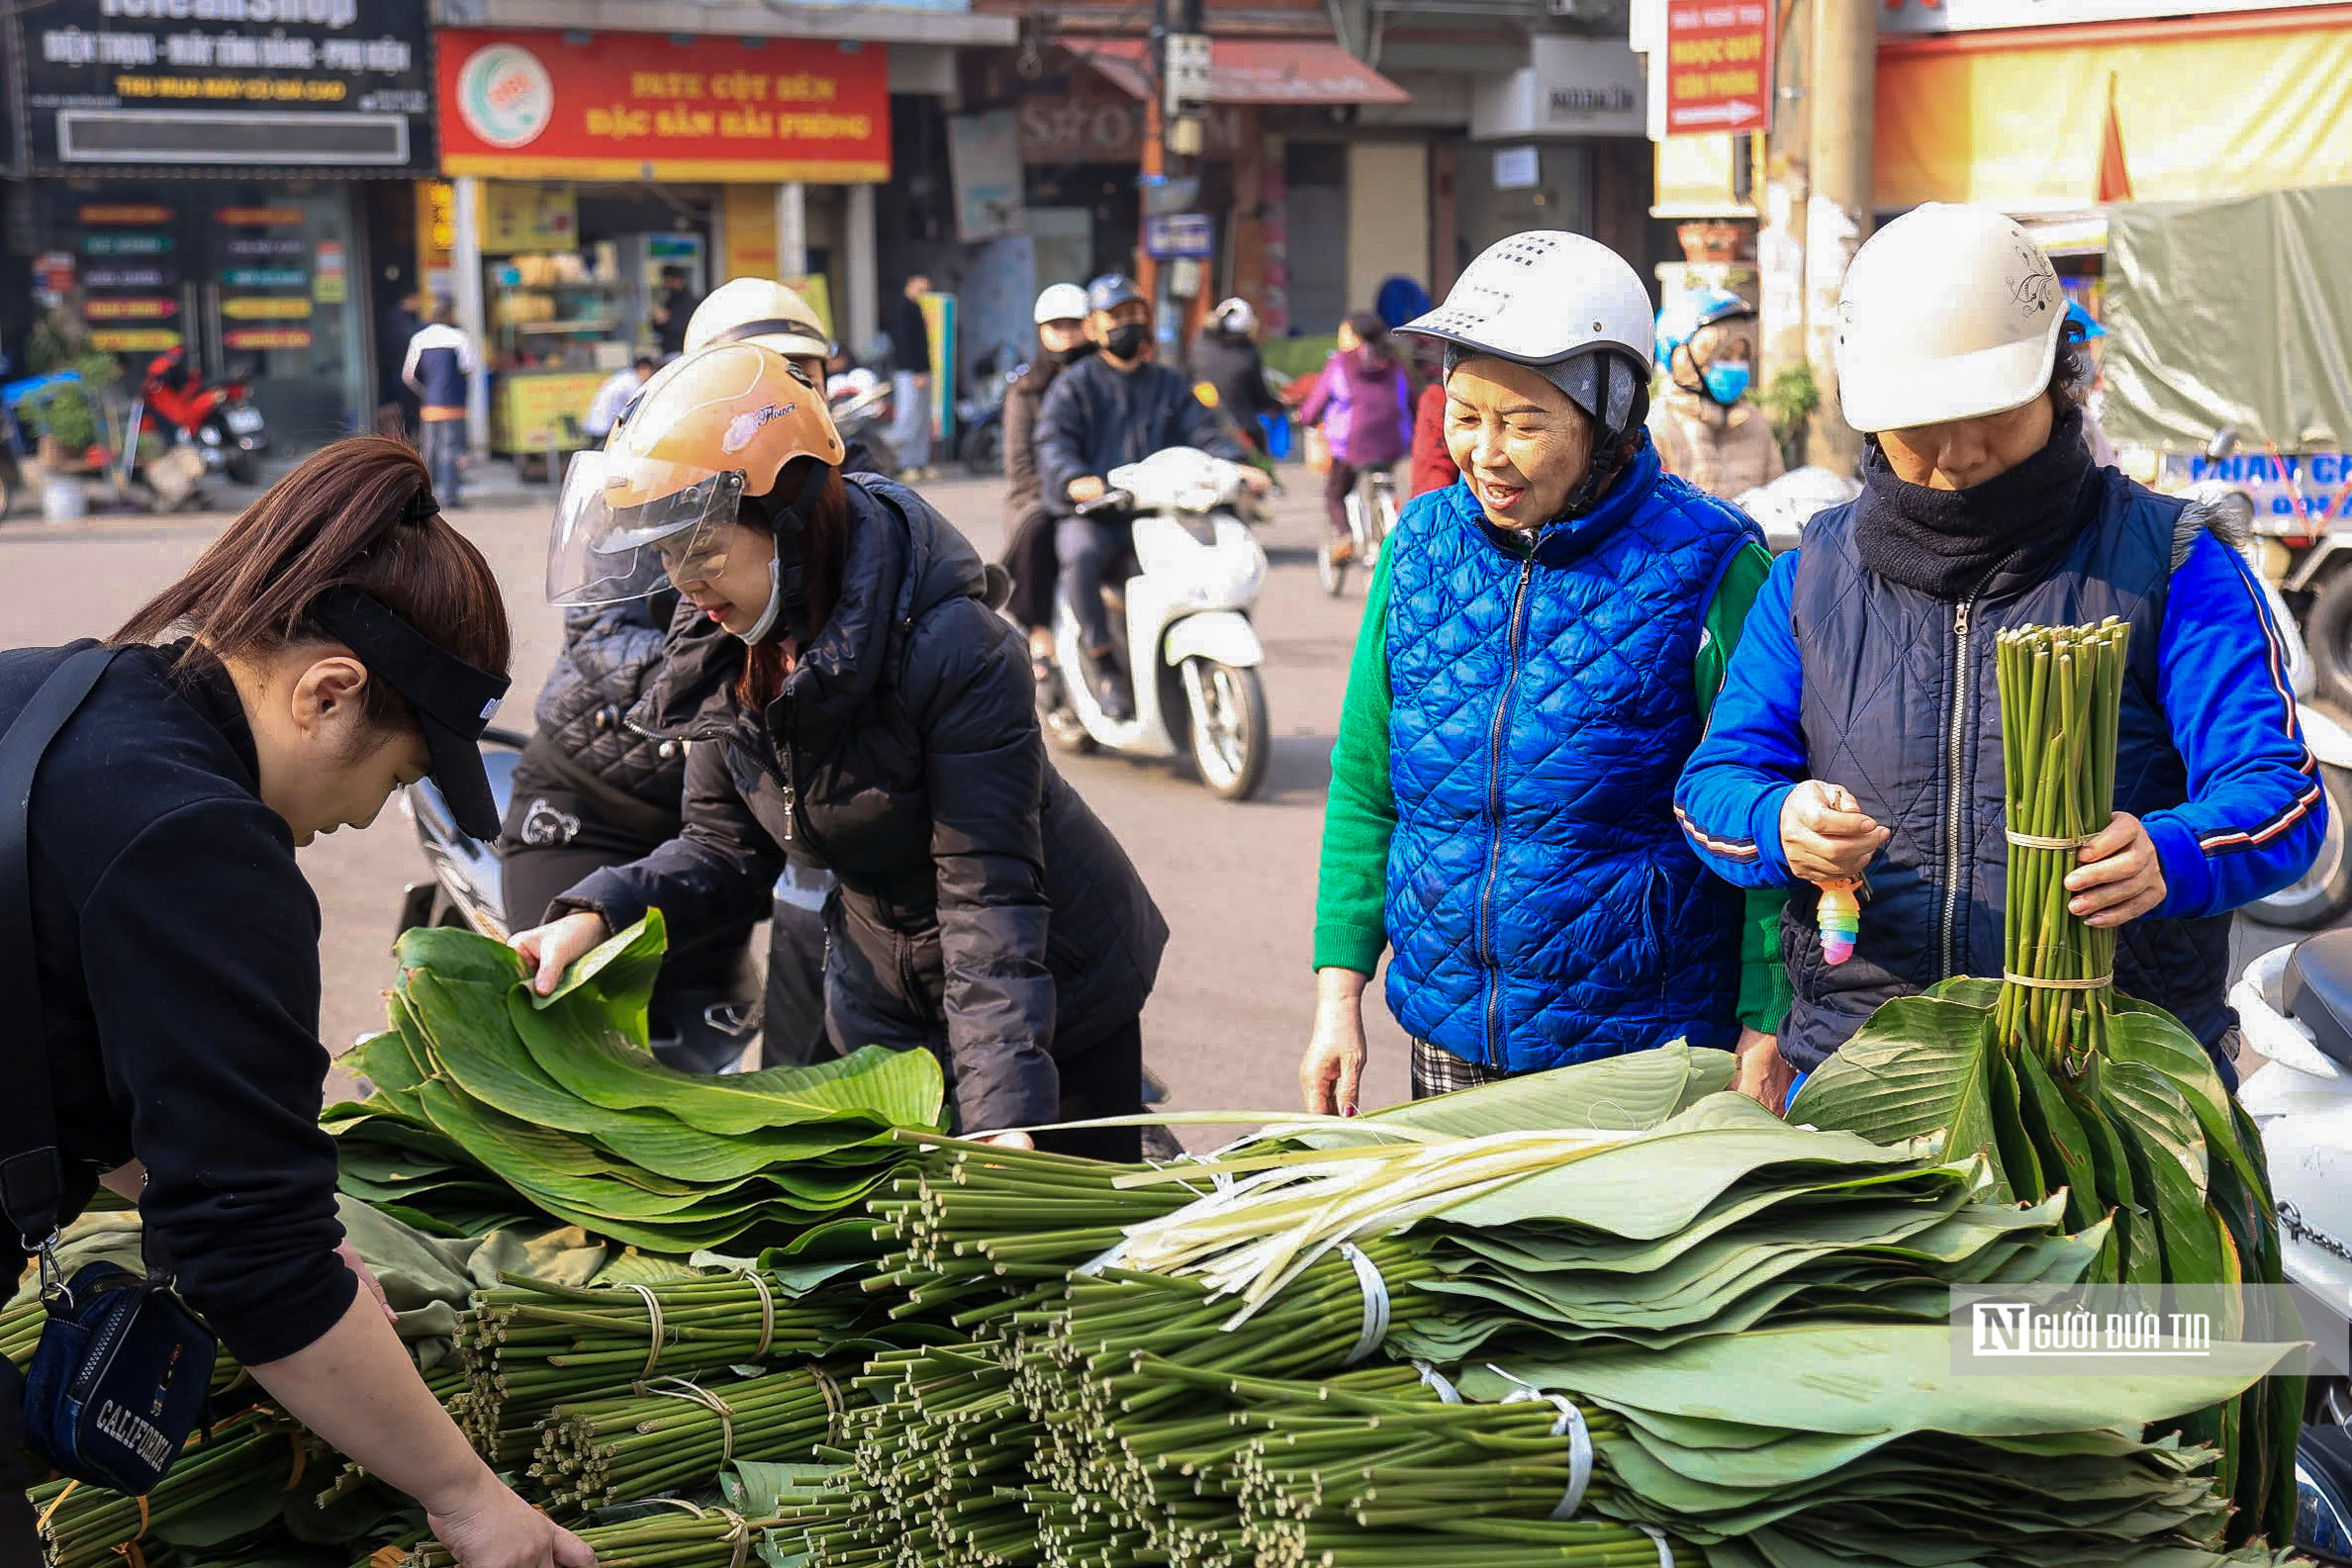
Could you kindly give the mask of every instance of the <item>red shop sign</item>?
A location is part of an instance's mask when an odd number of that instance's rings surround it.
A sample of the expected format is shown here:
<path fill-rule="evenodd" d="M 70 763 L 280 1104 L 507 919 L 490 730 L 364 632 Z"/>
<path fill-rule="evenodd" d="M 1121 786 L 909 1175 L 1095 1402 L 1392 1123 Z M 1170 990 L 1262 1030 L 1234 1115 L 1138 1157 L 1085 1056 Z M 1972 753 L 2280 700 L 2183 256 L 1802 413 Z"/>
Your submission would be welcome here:
<path fill-rule="evenodd" d="M 889 179 L 891 160 L 887 49 L 881 45 L 772 39 L 764 41 L 614 33 L 575 34 L 443 29 L 437 33 L 436 75 L 444 173 L 519 179 L 576 178 L 774 182 L 871 183 Z"/>
<path fill-rule="evenodd" d="M 1665 130 L 1668 135 L 1743 133 L 1767 130 L 1770 118 L 1773 45 L 1771 0 L 1668 0 L 1666 24 L 1666 75 Z"/>

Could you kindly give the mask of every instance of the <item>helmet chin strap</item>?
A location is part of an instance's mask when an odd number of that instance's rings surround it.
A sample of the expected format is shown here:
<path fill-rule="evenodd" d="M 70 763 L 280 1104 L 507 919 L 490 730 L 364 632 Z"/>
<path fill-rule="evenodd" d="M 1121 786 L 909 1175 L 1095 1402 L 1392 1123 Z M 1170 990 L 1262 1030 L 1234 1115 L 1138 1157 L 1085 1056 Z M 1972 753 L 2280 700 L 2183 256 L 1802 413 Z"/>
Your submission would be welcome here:
<path fill-rule="evenodd" d="M 805 601 L 800 538 L 816 501 L 820 498 L 832 474 L 831 466 L 813 462 L 793 503 L 770 513 L 773 551 L 769 565 L 770 591 L 766 604 L 753 626 L 739 636 L 748 645 L 756 645 L 772 636 L 782 624 L 796 627 L 802 617 Z M 757 498 L 763 504 L 773 497 Z"/>

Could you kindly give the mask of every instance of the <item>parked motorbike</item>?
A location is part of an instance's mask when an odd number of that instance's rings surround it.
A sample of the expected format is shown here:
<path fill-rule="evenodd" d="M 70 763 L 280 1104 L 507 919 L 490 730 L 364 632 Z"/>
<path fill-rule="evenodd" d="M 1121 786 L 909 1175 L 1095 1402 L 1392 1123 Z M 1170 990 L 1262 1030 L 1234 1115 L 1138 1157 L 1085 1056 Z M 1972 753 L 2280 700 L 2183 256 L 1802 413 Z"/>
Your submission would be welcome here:
<path fill-rule="evenodd" d="M 826 385 L 830 415 L 845 444 L 863 441 L 876 468 L 886 475 L 895 476 L 899 468 L 898 455 L 889 433 L 894 417 L 892 382 L 862 368 L 831 377 Z"/>
<path fill-rule="evenodd" d="M 249 485 L 259 481 L 259 454 L 268 447 L 264 418 L 250 401 L 247 383 L 239 378 L 208 383 L 194 373 L 182 348 L 174 348 L 156 356 L 148 365 L 138 397 L 146 421 L 176 441 L 194 445 L 204 459 L 208 471 L 221 472 L 235 483 Z"/>
<path fill-rule="evenodd" d="M 1134 692 L 1135 717 L 1122 723 L 1104 715 L 1084 678 L 1081 633 L 1065 588 L 1057 605 L 1056 646 L 1059 691 L 1046 716 L 1047 734 L 1065 749 L 1083 753 L 1101 747 L 1138 756 L 1167 757 L 1189 753 L 1206 787 L 1223 799 L 1247 799 L 1263 783 L 1271 748 L 1267 700 L 1258 671 L 1265 654 L 1249 613 L 1268 573 L 1269 559 L 1242 515 L 1248 469 L 1196 449 L 1173 448 L 1111 471 L 1106 495 L 1079 508 L 1086 516 L 1131 516 L 1133 574 L 1121 587 L 1103 586 L 1112 625 L 1126 634 L 1113 652 Z"/>
<path fill-rule="evenodd" d="M 1796 547 L 1806 524 L 1819 512 L 1849 503 L 1860 493 L 1855 479 L 1821 466 L 1805 466 L 1788 472 L 1762 486 L 1741 493 L 1733 504 L 1759 524 L 1770 552 L 1776 556 Z"/>
<path fill-rule="evenodd" d="M 2328 1314 L 2352 1333 L 2352 929 L 2330 931 L 2264 954 L 2251 962 L 2230 993 L 2246 1046 L 2268 1060 L 2242 1085 L 2237 1099 L 2261 1131 L 2277 1207 L 2286 1279 L 2300 1290 L 2303 1312 Z M 2314 1364 L 2306 1386 L 2305 1421 L 2298 1456 L 2300 1504 L 2295 1545 L 2326 1563 L 2352 1565 L 2352 1379 L 2345 1368 Z M 2319 1322 L 2305 1318 L 2315 1339 L 2345 1343 L 2344 1333 L 2319 1334 Z"/>
<path fill-rule="evenodd" d="M 958 410 L 959 439 L 957 455 L 974 477 L 990 478 L 1001 476 L 1003 461 L 1003 410 L 1009 388 L 1031 368 L 1025 360 L 999 375 L 991 363 L 980 369 L 981 396 L 961 403 Z"/>
<path fill-rule="evenodd" d="M 414 825 L 432 876 L 404 887 L 397 931 L 431 926 L 466 927 L 502 942 L 512 934 L 496 846 L 473 839 L 458 826 L 439 787 L 428 777 L 406 788 L 401 806 Z M 649 1012 L 650 1044 L 656 1059 L 675 1069 L 706 1074 L 735 1071 L 758 1039 L 761 1019 L 755 992 L 747 985 L 740 996 L 715 987 L 657 986 Z M 514 771 L 528 737 L 496 728 L 486 731 L 481 745 L 494 798 L 503 820 L 512 797 Z"/>

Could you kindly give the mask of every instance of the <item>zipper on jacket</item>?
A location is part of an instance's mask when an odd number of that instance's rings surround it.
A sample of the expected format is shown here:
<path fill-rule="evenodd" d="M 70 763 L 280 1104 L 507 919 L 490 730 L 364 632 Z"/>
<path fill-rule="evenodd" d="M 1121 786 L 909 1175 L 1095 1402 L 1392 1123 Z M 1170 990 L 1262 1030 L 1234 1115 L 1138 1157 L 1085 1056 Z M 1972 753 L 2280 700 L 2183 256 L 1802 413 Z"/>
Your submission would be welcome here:
<path fill-rule="evenodd" d="M 1957 933 L 1960 903 L 1968 881 L 1964 875 L 1961 818 L 1967 791 L 1963 771 L 1966 721 L 1975 671 L 1969 641 L 1974 608 L 2007 560 L 1997 566 L 1955 606 L 1953 620 L 1954 676 L 1945 752 L 1946 769 L 1944 893 L 1939 922 L 1938 980 L 1951 977 L 1958 969 Z"/>
<path fill-rule="evenodd" d="M 1489 1065 L 1499 1070 L 1503 1065 L 1497 1027 L 1499 1022 L 1501 978 L 1492 933 L 1492 896 L 1498 876 L 1503 820 L 1502 778 L 1504 736 L 1509 708 L 1519 675 L 1524 608 L 1534 563 L 1532 552 L 1523 562 L 1514 595 L 1506 644 L 1507 672 L 1491 728 L 1488 802 L 1490 834 L 1487 871 L 1478 900 L 1477 925 L 1481 955 L 1487 969 L 1487 1003 L 1485 1011 L 1486 1054 Z"/>

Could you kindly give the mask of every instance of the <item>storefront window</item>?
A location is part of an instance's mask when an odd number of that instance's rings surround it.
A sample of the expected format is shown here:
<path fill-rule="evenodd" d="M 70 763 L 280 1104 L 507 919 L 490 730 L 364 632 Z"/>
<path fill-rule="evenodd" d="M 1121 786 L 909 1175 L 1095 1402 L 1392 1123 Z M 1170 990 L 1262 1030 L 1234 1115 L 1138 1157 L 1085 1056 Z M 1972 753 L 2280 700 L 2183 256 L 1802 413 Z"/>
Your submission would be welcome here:
<path fill-rule="evenodd" d="M 201 375 L 243 378 L 273 433 L 303 447 L 363 428 L 367 390 L 363 320 L 353 284 L 365 267 L 345 186 L 322 181 L 210 180 L 196 181 L 76 180 L 47 187 L 47 251 L 73 260 L 73 300 L 97 349 L 119 354 L 134 388 L 154 355 L 180 346 Z"/>
<path fill-rule="evenodd" d="M 1460 259 L 1463 263 L 1503 237 L 1529 230 L 1559 230 L 1588 234 L 1594 231 L 1592 144 L 1577 139 L 1495 144 L 1471 143 L 1459 153 L 1458 187 Z"/>

